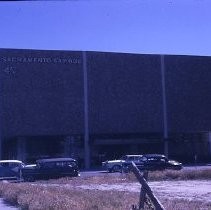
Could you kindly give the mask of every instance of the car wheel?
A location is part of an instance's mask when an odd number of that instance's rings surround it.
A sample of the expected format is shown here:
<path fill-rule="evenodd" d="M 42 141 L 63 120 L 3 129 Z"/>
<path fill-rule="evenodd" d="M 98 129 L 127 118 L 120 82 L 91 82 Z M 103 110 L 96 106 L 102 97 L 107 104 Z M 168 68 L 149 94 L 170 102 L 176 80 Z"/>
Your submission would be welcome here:
<path fill-rule="evenodd" d="M 121 170 L 125 173 L 130 173 L 131 171 L 131 169 L 129 167 L 125 167 Z"/>
<path fill-rule="evenodd" d="M 176 166 L 172 169 L 177 170 L 181 170 L 182 168 L 182 166 Z"/>
<path fill-rule="evenodd" d="M 113 171 L 110 167 L 108 170 L 109 173 L 112 173 Z"/>
<path fill-rule="evenodd" d="M 73 176 L 76 177 L 80 176 L 79 175 L 79 172 L 74 172 Z"/>
<path fill-rule="evenodd" d="M 125 173 L 130 173 L 132 170 L 132 166 L 130 165 L 123 166 L 125 165 L 122 166 L 122 171 Z"/>
<path fill-rule="evenodd" d="M 33 176 L 26 176 L 28 177 L 24 177 L 24 181 L 27 182 L 34 182 L 35 180 Z"/>
<path fill-rule="evenodd" d="M 119 165 L 114 165 L 112 169 L 113 172 L 121 172 L 122 171 L 122 167 Z"/>

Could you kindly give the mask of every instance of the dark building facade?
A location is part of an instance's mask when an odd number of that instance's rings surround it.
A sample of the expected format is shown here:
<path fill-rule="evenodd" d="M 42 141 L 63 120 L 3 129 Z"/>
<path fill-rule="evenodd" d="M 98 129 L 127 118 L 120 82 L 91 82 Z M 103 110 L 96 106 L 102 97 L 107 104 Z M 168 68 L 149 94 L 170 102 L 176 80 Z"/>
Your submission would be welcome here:
<path fill-rule="evenodd" d="M 123 154 L 140 153 L 166 153 L 170 156 L 183 160 L 192 161 L 196 158 L 209 161 L 211 153 L 211 113 L 210 109 L 211 99 L 211 57 L 193 56 L 159 55 L 148 55 L 119 53 L 35 50 L 0 49 L 0 116 L 1 156 L 5 159 L 17 158 L 30 163 L 41 157 L 61 157 L 72 156 L 78 159 L 82 166 L 90 167 L 99 164 L 103 159 L 116 158 Z M 165 151 L 164 142 L 168 147 Z"/>

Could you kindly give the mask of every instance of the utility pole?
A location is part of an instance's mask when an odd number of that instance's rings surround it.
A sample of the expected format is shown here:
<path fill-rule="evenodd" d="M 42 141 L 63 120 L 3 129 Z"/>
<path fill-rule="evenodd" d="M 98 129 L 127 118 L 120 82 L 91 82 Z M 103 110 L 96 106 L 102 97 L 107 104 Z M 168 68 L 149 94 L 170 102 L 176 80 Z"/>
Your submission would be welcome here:
<path fill-rule="evenodd" d="M 82 52 L 83 62 L 83 75 L 84 93 L 84 160 L 85 168 L 88 169 L 90 168 L 90 154 L 89 137 L 89 127 L 88 104 L 88 83 L 87 66 L 87 59 L 86 52 L 84 51 Z"/>
<path fill-rule="evenodd" d="M 165 71 L 165 59 L 164 55 L 161 55 L 161 70 L 162 92 L 162 96 L 163 112 L 163 132 L 164 148 L 164 153 L 168 158 L 168 152 L 169 154 L 168 147 L 168 127 L 167 110 L 166 93 L 166 88 Z"/>

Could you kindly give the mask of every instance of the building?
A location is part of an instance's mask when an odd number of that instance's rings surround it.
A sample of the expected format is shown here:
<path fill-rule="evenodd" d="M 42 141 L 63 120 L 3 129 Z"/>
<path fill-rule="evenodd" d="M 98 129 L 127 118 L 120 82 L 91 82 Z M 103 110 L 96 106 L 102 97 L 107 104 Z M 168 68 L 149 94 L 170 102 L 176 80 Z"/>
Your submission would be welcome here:
<path fill-rule="evenodd" d="M 103 159 L 119 157 L 124 154 L 141 153 L 165 153 L 171 157 L 191 162 L 197 158 L 200 161 L 210 161 L 211 153 L 211 113 L 210 109 L 211 99 L 211 57 L 202 56 L 156 55 L 97 52 L 62 51 L 4 49 L 0 49 L 0 123 L 1 145 L 1 157 L 9 159 L 19 159 L 29 163 L 41 157 L 64 157 L 71 156 L 77 158 L 83 167 L 88 168 L 99 164 Z"/>

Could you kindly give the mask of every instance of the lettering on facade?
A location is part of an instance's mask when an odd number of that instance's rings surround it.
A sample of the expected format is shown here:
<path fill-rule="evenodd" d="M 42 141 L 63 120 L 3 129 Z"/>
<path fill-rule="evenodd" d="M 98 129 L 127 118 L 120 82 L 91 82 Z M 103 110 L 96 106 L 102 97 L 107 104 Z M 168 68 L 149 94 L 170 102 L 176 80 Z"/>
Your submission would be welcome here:
<path fill-rule="evenodd" d="M 3 72 L 9 75 L 14 75 L 16 73 L 15 68 L 16 67 L 8 66 L 7 67 L 3 69 Z"/>
<path fill-rule="evenodd" d="M 81 63 L 81 59 L 77 58 L 65 58 L 53 57 L 55 58 L 47 57 L 0 57 L 0 62 L 7 63 L 47 63 L 64 64 L 79 64 Z"/>

